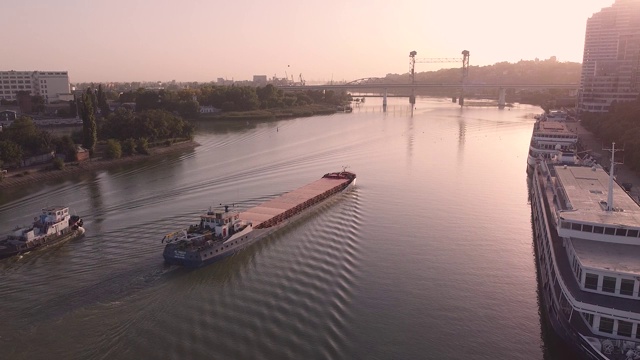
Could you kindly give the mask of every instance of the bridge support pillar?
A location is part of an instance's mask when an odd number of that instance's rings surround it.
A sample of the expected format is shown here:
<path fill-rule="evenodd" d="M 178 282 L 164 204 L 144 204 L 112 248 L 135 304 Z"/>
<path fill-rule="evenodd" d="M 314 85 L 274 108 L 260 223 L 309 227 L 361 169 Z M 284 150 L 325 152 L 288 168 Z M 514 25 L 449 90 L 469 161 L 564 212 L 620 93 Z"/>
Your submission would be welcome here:
<path fill-rule="evenodd" d="M 506 105 L 506 89 L 504 88 L 500 88 L 499 90 L 498 107 L 500 108 L 504 108 Z"/>
<path fill-rule="evenodd" d="M 384 88 L 383 105 L 383 112 L 387 112 L 387 88 Z"/>

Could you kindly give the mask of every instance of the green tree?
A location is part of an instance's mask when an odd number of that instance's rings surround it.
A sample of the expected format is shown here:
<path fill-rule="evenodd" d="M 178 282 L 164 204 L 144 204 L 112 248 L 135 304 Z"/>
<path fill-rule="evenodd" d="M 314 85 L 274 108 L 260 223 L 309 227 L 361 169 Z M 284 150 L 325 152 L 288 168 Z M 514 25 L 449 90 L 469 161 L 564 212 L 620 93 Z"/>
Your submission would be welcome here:
<path fill-rule="evenodd" d="M 118 100 L 121 104 L 124 103 L 135 102 L 136 100 L 136 93 L 135 93 L 132 91 L 125 91 L 127 92 L 122 92 L 119 96 Z"/>
<path fill-rule="evenodd" d="M 121 147 L 123 154 L 127 155 L 128 156 L 134 155 L 134 154 L 136 150 L 136 142 L 133 138 L 129 138 L 124 140 L 123 139 Z"/>
<path fill-rule="evenodd" d="M 197 118 L 200 114 L 200 107 L 198 101 L 189 100 L 184 101 L 180 101 L 178 104 L 178 113 L 182 116 L 189 118 Z"/>
<path fill-rule="evenodd" d="M 31 95 L 32 107 L 32 111 L 35 113 L 39 113 L 44 112 L 45 108 L 45 101 L 42 95 L 34 95 L 32 97 Z"/>
<path fill-rule="evenodd" d="M 67 161 L 75 160 L 77 151 L 76 145 L 75 144 L 69 135 L 65 135 L 59 138 L 55 138 L 53 143 L 54 143 L 56 153 L 64 155 Z"/>
<path fill-rule="evenodd" d="M 100 114 L 104 117 L 108 116 L 110 112 L 110 109 L 108 105 L 106 93 L 103 91 L 102 84 L 98 85 L 97 100 L 98 109 L 100 110 Z"/>
<path fill-rule="evenodd" d="M 23 155 L 22 148 L 16 143 L 10 140 L 4 140 L 0 142 L 0 160 L 7 164 L 11 164 L 16 165 L 20 163 L 23 159 Z"/>
<path fill-rule="evenodd" d="M 133 113 L 132 111 L 124 109 L 119 109 L 100 123 L 100 135 L 101 139 L 106 139 L 111 138 L 121 140 L 129 138 L 137 139 L 146 138 L 153 142 L 169 139 L 182 138 L 191 138 L 194 130 L 191 123 L 184 121 L 182 118 L 164 110 L 150 110 Z"/>
<path fill-rule="evenodd" d="M 260 103 L 260 108 L 265 109 L 274 108 L 283 106 L 283 92 L 274 87 L 272 84 L 269 84 L 264 87 L 257 87 L 255 91 L 257 96 Z"/>
<path fill-rule="evenodd" d="M 125 139 L 131 136 L 136 136 L 132 134 L 134 125 L 135 115 L 130 109 L 120 108 L 114 112 L 100 122 L 100 139 L 105 140 L 109 138 L 119 139 L 120 140 Z"/>
<path fill-rule="evenodd" d="M 86 91 L 88 92 L 83 95 L 82 103 L 83 107 L 82 115 L 83 125 L 83 146 L 90 151 L 90 154 L 93 154 L 97 140 L 97 127 L 95 119 L 93 102 L 91 96 L 91 88 Z"/>
<path fill-rule="evenodd" d="M 107 159 L 117 159 L 121 158 L 122 154 L 122 149 L 121 145 L 117 140 L 113 139 L 112 139 L 107 140 L 107 141 L 105 153 Z"/>
<path fill-rule="evenodd" d="M 145 138 L 141 138 L 136 141 L 136 152 L 140 154 L 148 155 L 149 154 L 148 147 L 148 140 Z"/>
<path fill-rule="evenodd" d="M 17 119 L 7 128 L 2 132 L 0 132 L 0 139 L 9 140 L 13 141 L 21 147 L 25 156 L 41 154 L 53 150 L 52 137 L 50 133 L 46 131 L 38 129 L 33 122 L 30 117 L 22 116 Z"/>
<path fill-rule="evenodd" d="M 138 92 L 136 96 L 136 111 L 142 111 L 156 109 L 160 109 L 162 105 L 162 101 L 158 92 L 152 91 L 143 90 Z"/>
<path fill-rule="evenodd" d="M 618 144 L 624 144 L 624 164 L 637 171 L 640 170 L 640 123 L 637 119 L 640 114 L 640 101 L 637 100 L 632 102 L 619 102 L 615 104 L 613 111 L 608 113 L 585 113 L 581 114 L 582 125 L 601 139 L 605 143 L 609 144 L 614 141 Z"/>
<path fill-rule="evenodd" d="M 23 147 L 27 146 L 32 143 L 34 138 L 38 137 L 38 130 L 36 126 L 33 122 L 31 118 L 26 116 L 22 116 L 14 120 L 9 127 L 5 129 L 5 131 L 1 133 L 3 139 L 11 140 L 16 143 Z"/>

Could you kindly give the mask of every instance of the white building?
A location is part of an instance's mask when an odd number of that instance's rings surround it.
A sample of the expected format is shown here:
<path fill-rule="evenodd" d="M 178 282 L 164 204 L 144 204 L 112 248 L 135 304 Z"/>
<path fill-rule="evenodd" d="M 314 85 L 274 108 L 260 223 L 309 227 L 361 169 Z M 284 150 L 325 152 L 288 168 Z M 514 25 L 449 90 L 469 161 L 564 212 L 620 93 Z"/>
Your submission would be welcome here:
<path fill-rule="evenodd" d="M 633 0 L 617 0 L 614 4 L 596 13 L 587 21 L 578 108 L 582 111 L 591 112 L 607 112 L 613 101 L 622 102 L 635 100 L 640 92 L 640 2 Z"/>
<path fill-rule="evenodd" d="M 67 71 L 0 71 L 0 99 L 11 100 L 16 100 L 16 93 L 19 91 L 28 91 L 33 95 L 41 95 L 47 103 L 72 100 L 73 98 L 70 92 L 69 78 Z"/>

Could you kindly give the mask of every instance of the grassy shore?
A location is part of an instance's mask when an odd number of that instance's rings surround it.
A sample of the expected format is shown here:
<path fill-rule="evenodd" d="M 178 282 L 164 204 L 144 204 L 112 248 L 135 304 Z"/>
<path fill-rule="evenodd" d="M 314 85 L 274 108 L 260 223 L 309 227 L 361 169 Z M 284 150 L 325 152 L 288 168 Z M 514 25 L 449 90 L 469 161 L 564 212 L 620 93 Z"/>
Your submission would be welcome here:
<path fill-rule="evenodd" d="M 313 105 L 309 105 L 280 109 L 273 109 L 235 112 L 226 112 L 215 114 L 203 114 L 199 116 L 197 120 L 252 120 L 275 120 L 298 117 L 307 117 L 317 115 L 324 115 L 336 113 L 336 106 L 312 104 Z"/>
<path fill-rule="evenodd" d="M 66 176 L 83 174 L 91 171 L 102 170 L 136 162 L 152 158 L 158 158 L 173 152 L 184 151 L 195 148 L 198 144 L 196 141 L 185 141 L 166 146 L 157 146 L 149 148 L 149 155 L 137 155 L 123 157 L 119 159 L 107 159 L 96 157 L 86 161 L 80 162 L 66 163 L 62 170 L 55 170 L 50 163 L 46 164 L 13 170 L 8 172 L 0 181 L 0 190 L 5 190 L 16 186 L 66 177 Z"/>

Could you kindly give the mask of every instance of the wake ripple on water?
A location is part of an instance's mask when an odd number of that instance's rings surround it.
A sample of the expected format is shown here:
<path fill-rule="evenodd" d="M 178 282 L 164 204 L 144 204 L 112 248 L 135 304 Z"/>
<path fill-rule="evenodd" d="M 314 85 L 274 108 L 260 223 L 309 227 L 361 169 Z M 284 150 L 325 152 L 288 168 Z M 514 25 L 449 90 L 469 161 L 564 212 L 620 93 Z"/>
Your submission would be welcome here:
<path fill-rule="evenodd" d="M 338 358 L 347 351 L 346 333 L 350 314 L 349 305 L 358 274 L 359 254 L 359 202 L 355 191 L 315 209 L 309 217 L 298 221 L 232 257 L 200 270 L 184 274 L 165 286 L 174 288 L 172 299 L 164 299 L 162 309 L 155 309 L 157 321 L 146 336 L 166 338 L 151 356 L 177 358 L 187 353 L 193 358 L 204 358 L 214 356 L 218 358 Z M 173 336 L 166 333 L 167 329 L 172 329 Z M 170 306 L 179 302 L 179 307 Z"/>
<path fill-rule="evenodd" d="M 75 340 L 61 334 L 50 336 L 46 342 L 58 342 L 56 355 L 66 358 L 110 358 L 143 353 L 152 358 L 249 358 L 262 359 L 285 358 L 339 358 L 349 351 L 349 330 L 351 296 L 357 283 L 360 259 L 360 229 L 362 221 L 358 188 L 313 209 L 310 214 L 233 256 L 217 263 L 195 271 L 160 265 L 154 254 L 142 255 L 137 267 L 118 272 L 98 282 L 58 296 L 49 296 L 23 311 L 22 317 L 38 321 L 24 326 L 28 340 L 64 319 L 69 332 L 83 336 Z M 122 247 L 115 243 L 102 250 L 111 258 L 117 257 L 116 250 Z M 159 239 L 152 234 L 138 239 L 142 244 Z M 51 353 L 30 352 L 31 358 L 46 358 Z M 121 229 L 125 234 L 135 232 L 135 228 Z M 89 268 L 90 259 L 86 265 L 75 264 L 79 268 Z M 141 232 L 153 231 L 145 226 Z M 55 346 L 43 344 L 44 348 Z"/>

